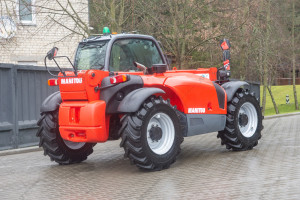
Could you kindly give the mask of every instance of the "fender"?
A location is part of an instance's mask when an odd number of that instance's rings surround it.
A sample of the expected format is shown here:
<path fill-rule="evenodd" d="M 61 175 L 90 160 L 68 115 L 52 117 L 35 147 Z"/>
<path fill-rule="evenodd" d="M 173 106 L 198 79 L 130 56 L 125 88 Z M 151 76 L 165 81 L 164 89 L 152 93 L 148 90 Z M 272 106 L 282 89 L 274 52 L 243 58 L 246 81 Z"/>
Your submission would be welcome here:
<path fill-rule="evenodd" d="M 230 102 L 232 99 L 237 90 L 242 86 L 248 85 L 250 84 L 244 81 L 231 81 L 233 82 L 229 82 L 222 84 L 224 85 L 221 85 L 225 90 L 227 94 L 227 102 Z"/>
<path fill-rule="evenodd" d="M 118 112 L 127 112 L 125 113 L 132 112 L 136 112 L 140 107 L 143 102 L 149 97 L 154 94 L 159 93 L 165 93 L 162 89 L 156 88 L 140 88 L 131 92 L 123 99 L 119 105 L 118 110 Z"/>
<path fill-rule="evenodd" d="M 43 112 L 49 112 L 54 111 L 59 108 L 60 105 L 62 101 L 60 92 L 58 91 L 48 96 L 43 102 L 41 106 L 40 110 L 41 114 Z"/>

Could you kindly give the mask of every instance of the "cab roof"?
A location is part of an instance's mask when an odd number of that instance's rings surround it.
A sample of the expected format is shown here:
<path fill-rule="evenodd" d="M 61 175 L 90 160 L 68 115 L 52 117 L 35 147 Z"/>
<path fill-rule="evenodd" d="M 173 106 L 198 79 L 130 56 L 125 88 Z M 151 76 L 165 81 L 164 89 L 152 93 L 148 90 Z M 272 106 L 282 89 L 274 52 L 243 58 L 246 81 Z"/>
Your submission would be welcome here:
<path fill-rule="evenodd" d="M 129 38 L 147 39 L 153 40 L 155 41 L 154 37 L 153 37 L 149 35 L 138 34 L 124 33 L 120 33 L 122 34 L 117 34 L 99 35 L 93 35 L 88 38 L 83 39 L 80 43 L 85 43 L 101 41 L 108 40 L 113 40 Z"/>

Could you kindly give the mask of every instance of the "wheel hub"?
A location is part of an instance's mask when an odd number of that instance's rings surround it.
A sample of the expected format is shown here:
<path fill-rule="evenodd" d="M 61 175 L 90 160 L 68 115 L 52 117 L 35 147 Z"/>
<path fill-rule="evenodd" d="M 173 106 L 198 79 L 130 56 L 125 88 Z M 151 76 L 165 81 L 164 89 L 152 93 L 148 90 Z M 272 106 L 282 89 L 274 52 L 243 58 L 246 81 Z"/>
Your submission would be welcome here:
<path fill-rule="evenodd" d="M 63 140 L 63 141 L 67 147 L 73 150 L 76 150 L 81 148 L 87 143 L 83 142 L 72 142 L 67 140 Z"/>
<path fill-rule="evenodd" d="M 152 125 L 151 129 L 149 131 L 149 135 L 152 141 L 158 142 L 162 137 L 162 130 L 157 124 L 156 126 Z"/>
<path fill-rule="evenodd" d="M 147 126 L 147 142 L 150 148 L 155 154 L 162 155 L 168 152 L 171 148 L 174 142 L 175 136 L 175 128 L 172 120 L 168 114 L 162 112 L 158 112 L 151 117 Z"/>
<path fill-rule="evenodd" d="M 239 117 L 239 123 L 241 127 L 245 127 L 248 123 L 248 116 L 245 114 L 240 114 Z"/>
<path fill-rule="evenodd" d="M 258 125 L 258 115 L 255 106 L 250 102 L 246 102 L 240 107 L 238 117 L 238 123 L 239 129 L 241 133 L 243 136 L 248 138 L 252 137 L 255 133 L 257 129 Z"/>

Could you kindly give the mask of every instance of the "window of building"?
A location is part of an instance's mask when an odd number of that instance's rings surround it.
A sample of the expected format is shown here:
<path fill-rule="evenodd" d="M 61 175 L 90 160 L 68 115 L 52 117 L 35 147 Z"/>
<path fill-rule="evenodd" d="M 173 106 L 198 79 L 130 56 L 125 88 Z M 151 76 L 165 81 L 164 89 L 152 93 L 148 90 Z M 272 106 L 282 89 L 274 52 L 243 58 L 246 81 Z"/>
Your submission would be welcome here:
<path fill-rule="evenodd" d="M 34 0 L 18 0 L 18 11 L 19 21 L 23 24 L 35 24 L 35 12 L 33 4 L 34 4 Z"/>

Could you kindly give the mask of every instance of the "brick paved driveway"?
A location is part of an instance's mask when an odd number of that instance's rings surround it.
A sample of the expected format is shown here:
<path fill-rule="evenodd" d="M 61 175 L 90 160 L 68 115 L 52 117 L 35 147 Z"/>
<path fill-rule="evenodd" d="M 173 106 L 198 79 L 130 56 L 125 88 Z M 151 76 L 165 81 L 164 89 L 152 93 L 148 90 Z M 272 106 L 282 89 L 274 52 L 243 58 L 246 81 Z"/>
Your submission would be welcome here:
<path fill-rule="evenodd" d="M 123 160 L 123 149 L 119 148 L 119 141 L 115 141 L 97 145 L 93 154 L 84 163 L 67 166 L 60 166 L 53 162 L 50 162 L 49 157 L 44 157 L 42 151 L 4 156 L 0 156 L 0 199 L 122 199 L 300 199 L 300 115 L 281 118 L 269 119 L 264 121 L 263 137 L 256 148 L 251 151 L 241 152 L 235 152 L 227 151 L 224 146 L 220 146 L 220 140 L 216 138 L 216 133 L 186 138 L 182 146 L 182 152 L 176 162 L 169 169 L 158 172 L 144 172 L 135 167 L 130 165 L 128 160 Z"/>

